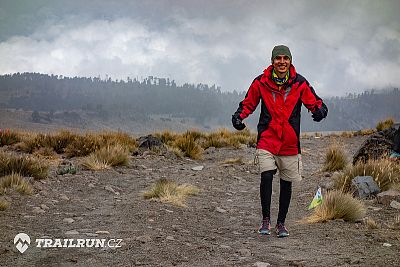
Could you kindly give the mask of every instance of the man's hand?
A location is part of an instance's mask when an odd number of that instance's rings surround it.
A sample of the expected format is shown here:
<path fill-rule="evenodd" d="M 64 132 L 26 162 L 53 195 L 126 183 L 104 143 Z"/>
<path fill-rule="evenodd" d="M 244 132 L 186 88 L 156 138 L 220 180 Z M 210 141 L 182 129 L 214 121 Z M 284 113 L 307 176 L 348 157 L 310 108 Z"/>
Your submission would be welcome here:
<path fill-rule="evenodd" d="M 238 130 L 243 130 L 246 126 L 242 121 L 242 120 L 238 114 L 234 114 L 233 116 L 232 114 L 232 123 L 234 128 Z"/>
<path fill-rule="evenodd" d="M 327 116 L 328 112 L 328 110 L 325 104 L 322 104 L 321 108 L 317 109 L 312 115 L 313 120 L 317 122 L 319 122 Z"/>

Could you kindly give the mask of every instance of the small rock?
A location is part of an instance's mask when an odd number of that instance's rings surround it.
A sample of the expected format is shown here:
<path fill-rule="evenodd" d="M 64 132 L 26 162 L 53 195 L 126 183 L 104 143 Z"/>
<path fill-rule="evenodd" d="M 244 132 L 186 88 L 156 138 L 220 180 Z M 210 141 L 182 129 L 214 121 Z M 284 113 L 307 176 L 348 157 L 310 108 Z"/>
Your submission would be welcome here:
<path fill-rule="evenodd" d="M 45 213 L 45 211 L 39 207 L 34 207 L 33 209 L 33 213 L 38 213 L 36 214 Z"/>
<path fill-rule="evenodd" d="M 95 186 L 93 183 L 89 183 L 88 186 L 90 188 L 94 188 Z"/>
<path fill-rule="evenodd" d="M 220 245 L 220 248 L 225 249 L 231 249 L 231 247 L 227 245 Z"/>
<path fill-rule="evenodd" d="M 383 243 L 383 246 L 386 247 L 390 247 L 393 246 L 389 243 Z"/>
<path fill-rule="evenodd" d="M 392 201 L 391 201 L 390 205 L 391 207 L 396 209 L 400 209 L 400 203 L 394 200 Z"/>
<path fill-rule="evenodd" d="M 75 220 L 71 218 L 65 218 L 64 217 L 63 222 L 68 223 L 69 223 L 69 224 L 74 222 Z"/>
<path fill-rule="evenodd" d="M 67 201 L 71 199 L 69 198 L 64 194 L 60 194 L 60 199 L 64 200 L 68 200 Z"/>
<path fill-rule="evenodd" d="M 26 218 L 35 218 L 37 216 L 28 215 L 26 215 L 22 217 Z"/>
<path fill-rule="evenodd" d="M 254 266 L 259 267 L 264 267 L 271 266 L 271 264 L 264 262 L 256 262 L 254 265 Z"/>
<path fill-rule="evenodd" d="M 172 241 L 176 239 L 172 236 L 168 236 L 167 235 L 166 240 Z"/>
<path fill-rule="evenodd" d="M 172 210 L 164 209 L 165 211 L 169 213 L 173 213 L 173 211 Z"/>
<path fill-rule="evenodd" d="M 76 230 L 72 230 L 65 232 L 65 235 L 77 235 L 80 233 Z"/>
<path fill-rule="evenodd" d="M 148 235 L 144 235 L 136 237 L 136 240 L 142 243 L 146 243 L 152 241 L 152 238 Z"/>
<path fill-rule="evenodd" d="M 49 207 L 47 205 L 43 204 L 41 204 L 40 207 L 44 210 L 49 210 Z"/>
<path fill-rule="evenodd" d="M 371 209 L 374 211 L 378 211 L 383 209 L 379 207 L 369 206 L 366 208 Z"/>
<path fill-rule="evenodd" d="M 85 235 L 90 237 L 94 237 L 98 236 L 98 234 L 92 233 L 84 233 Z"/>
<path fill-rule="evenodd" d="M 216 149 L 215 147 L 210 147 L 206 149 L 205 152 L 207 154 L 213 153 L 217 150 Z"/>
<path fill-rule="evenodd" d="M 99 230 L 101 231 L 97 231 L 94 233 L 99 234 L 110 234 L 109 231 L 105 231 Z"/>
<path fill-rule="evenodd" d="M 200 165 L 201 166 L 196 166 L 191 168 L 191 170 L 195 171 L 199 171 L 203 170 L 204 166 Z"/>
<path fill-rule="evenodd" d="M 108 185 L 104 187 L 104 189 L 117 195 L 121 194 L 120 193 L 116 191 L 109 185 Z"/>
<path fill-rule="evenodd" d="M 392 200 L 400 201 L 400 192 L 396 190 L 392 189 L 385 191 L 378 194 L 377 197 L 378 203 L 380 203 L 386 206 L 389 206 Z"/>
<path fill-rule="evenodd" d="M 215 210 L 220 213 L 226 213 L 227 211 L 226 210 L 219 207 L 218 206 Z"/>
<path fill-rule="evenodd" d="M 251 251 L 248 249 L 239 249 L 238 252 L 241 256 L 246 257 L 250 257 L 251 255 Z"/>

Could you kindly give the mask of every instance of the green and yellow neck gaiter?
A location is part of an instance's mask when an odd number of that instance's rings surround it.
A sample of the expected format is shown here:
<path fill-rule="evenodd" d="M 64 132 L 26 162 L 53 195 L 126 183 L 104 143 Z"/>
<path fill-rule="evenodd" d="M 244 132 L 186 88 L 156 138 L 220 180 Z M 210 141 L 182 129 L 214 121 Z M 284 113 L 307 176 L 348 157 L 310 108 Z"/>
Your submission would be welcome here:
<path fill-rule="evenodd" d="M 276 74 L 274 70 L 272 72 L 272 80 L 278 85 L 282 85 L 286 83 L 288 81 L 289 77 L 289 70 L 286 74 L 284 78 L 279 78 L 277 74 Z"/>

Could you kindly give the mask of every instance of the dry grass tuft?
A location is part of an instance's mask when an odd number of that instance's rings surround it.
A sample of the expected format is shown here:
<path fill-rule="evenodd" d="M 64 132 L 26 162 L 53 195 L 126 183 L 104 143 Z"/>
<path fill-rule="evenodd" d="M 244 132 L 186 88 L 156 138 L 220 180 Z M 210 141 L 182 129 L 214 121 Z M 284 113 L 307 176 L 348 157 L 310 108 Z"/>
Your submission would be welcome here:
<path fill-rule="evenodd" d="M 301 139 L 309 139 L 310 137 L 311 136 L 307 133 L 302 133 L 300 136 Z"/>
<path fill-rule="evenodd" d="M 0 199 L 0 211 L 3 211 L 7 209 L 10 205 L 11 204 L 7 201 L 3 199 Z"/>
<path fill-rule="evenodd" d="M 144 199 L 157 199 L 163 202 L 171 203 L 171 204 L 179 206 L 186 206 L 185 201 L 186 197 L 192 195 L 196 195 L 199 191 L 199 189 L 191 185 L 184 184 L 179 186 L 175 181 L 167 179 L 160 179 L 154 184 L 150 190 L 143 193 Z"/>
<path fill-rule="evenodd" d="M 55 134 L 32 134 L 25 136 L 23 141 L 18 147 L 25 152 L 30 153 L 43 149 L 52 149 L 59 154 L 65 153 L 69 158 L 73 157 L 86 156 L 102 147 L 111 146 L 118 144 L 125 147 L 131 152 L 135 150 L 138 145 L 136 139 L 130 136 L 126 133 L 118 132 L 104 132 L 99 134 L 95 133 L 87 133 L 84 135 L 80 135 L 63 130 Z"/>
<path fill-rule="evenodd" d="M 206 149 L 210 147 L 220 148 L 229 146 L 229 141 L 218 133 L 211 133 L 207 135 L 204 142 L 203 141 L 202 146 L 205 150 Z"/>
<path fill-rule="evenodd" d="M 76 136 L 72 142 L 65 149 L 65 153 L 69 158 L 82 156 L 86 156 L 90 154 L 99 149 L 100 149 L 102 143 L 102 139 L 100 135 L 93 134 L 91 133 L 86 133 L 88 134 Z"/>
<path fill-rule="evenodd" d="M 47 162 L 26 156 L 16 156 L 11 154 L 5 153 L 0 153 L 0 175 L 8 175 L 13 173 L 17 173 L 26 176 L 31 176 L 37 179 L 43 179 L 48 176 L 48 172 L 49 166 Z"/>
<path fill-rule="evenodd" d="M 364 221 L 364 223 L 367 227 L 369 229 L 376 229 L 380 228 L 380 226 L 374 219 L 370 218 L 366 218 Z"/>
<path fill-rule="evenodd" d="M 23 136 L 23 140 L 19 147 L 23 151 L 28 153 L 32 153 L 43 148 L 52 149 L 59 154 L 64 153 L 65 148 L 72 143 L 77 137 L 77 135 L 70 132 L 66 130 L 62 130 L 55 134 L 37 134 L 31 133 Z"/>
<path fill-rule="evenodd" d="M 335 185 L 335 188 L 340 190 L 344 192 L 351 192 L 351 182 L 354 177 L 359 176 L 372 176 L 382 191 L 388 190 L 391 187 L 400 182 L 400 165 L 394 162 L 387 159 L 383 159 L 381 160 L 373 160 L 366 162 L 368 163 L 359 162 L 355 165 L 346 167 L 343 172 L 333 177 Z"/>
<path fill-rule="evenodd" d="M 116 145 L 104 147 L 94 152 L 85 158 L 82 165 L 87 168 L 93 170 L 98 170 L 107 169 L 113 166 L 124 166 L 128 164 L 129 160 L 129 154 L 128 150 L 121 145 L 117 143 Z"/>
<path fill-rule="evenodd" d="M 161 139 L 162 142 L 167 145 L 171 145 L 177 138 L 179 135 L 177 133 L 166 130 L 162 131 L 164 132 L 158 133 L 156 133 L 153 135 Z"/>
<path fill-rule="evenodd" d="M 51 149 L 52 147 L 54 151 L 59 154 L 64 153 L 67 146 L 74 142 L 78 135 L 76 134 L 74 134 L 69 131 L 65 130 L 61 130 L 56 134 L 52 136 L 51 137 L 52 141 L 51 142 Z"/>
<path fill-rule="evenodd" d="M 6 193 L 8 188 L 14 189 L 18 192 L 22 194 L 28 194 L 28 195 L 32 194 L 33 190 L 33 189 L 29 182 L 26 181 L 22 176 L 18 174 L 13 173 L 11 174 L 0 178 L 0 195 Z"/>
<path fill-rule="evenodd" d="M 342 137 L 349 138 L 353 137 L 354 136 L 354 132 L 349 131 L 345 131 L 343 132 L 342 132 L 340 136 Z"/>
<path fill-rule="evenodd" d="M 7 129 L 4 130 L 0 129 L 0 146 L 11 145 L 17 143 L 21 141 L 21 137 L 19 133 L 15 131 Z"/>
<path fill-rule="evenodd" d="M 175 154 L 178 158 L 182 158 L 184 157 L 183 153 L 179 148 L 172 146 L 166 145 L 167 150 Z"/>
<path fill-rule="evenodd" d="M 57 154 L 54 150 L 53 148 L 49 147 L 41 147 L 33 153 L 34 155 L 48 159 L 58 159 Z"/>
<path fill-rule="evenodd" d="M 176 147 L 181 150 L 184 156 L 194 159 L 201 159 L 203 151 L 203 150 L 197 142 L 194 136 L 190 134 L 189 134 L 178 137 L 173 143 L 173 146 Z"/>
<path fill-rule="evenodd" d="M 389 186 L 389 189 L 393 189 L 399 191 L 400 193 L 400 182 L 396 183 L 394 183 Z"/>
<path fill-rule="evenodd" d="M 202 138 L 205 138 L 206 135 L 203 133 L 199 131 L 195 130 L 188 130 L 190 131 L 186 131 L 183 135 L 183 136 L 192 138 L 193 139 L 196 141 Z"/>
<path fill-rule="evenodd" d="M 120 145 L 126 148 L 129 152 L 133 152 L 134 151 L 138 148 L 138 144 L 135 138 L 131 137 L 129 134 L 121 132 L 105 132 L 99 135 L 102 139 L 102 146 L 109 146 Z"/>
<path fill-rule="evenodd" d="M 322 204 L 316 207 L 313 214 L 307 218 L 304 219 L 304 222 L 309 223 L 325 222 L 331 220 L 339 219 L 343 219 L 346 221 L 352 221 L 350 222 L 361 220 L 366 214 L 366 210 L 363 204 L 360 200 L 353 198 L 351 194 L 334 190 L 326 193 L 323 199 Z"/>
<path fill-rule="evenodd" d="M 240 131 L 231 132 L 226 129 L 221 129 L 217 131 L 209 134 L 205 136 L 205 140 L 202 144 L 202 148 L 214 147 L 218 148 L 225 147 L 232 147 L 239 148 L 243 144 L 250 146 L 254 146 L 257 141 L 257 135 L 252 133 L 247 129 Z"/>
<path fill-rule="evenodd" d="M 91 154 L 84 159 L 82 165 L 83 166 L 91 170 L 97 171 L 101 170 L 110 169 L 111 167 L 108 163 L 99 159 L 93 154 Z"/>
<path fill-rule="evenodd" d="M 374 129 L 364 129 L 360 130 L 354 133 L 354 136 L 362 136 L 374 134 L 377 131 Z"/>
<path fill-rule="evenodd" d="M 323 171 L 326 171 L 331 172 L 341 170 L 345 167 L 347 163 L 347 159 L 345 154 L 341 148 L 337 145 L 331 145 L 328 149 L 327 153 L 326 153 Z"/>
<path fill-rule="evenodd" d="M 379 131 L 385 130 L 390 128 L 394 123 L 395 119 L 390 117 L 383 121 L 379 121 L 376 126 L 376 130 Z"/>
<path fill-rule="evenodd" d="M 253 146 L 257 141 L 257 135 L 253 134 L 248 130 L 246 129 L 240 132 L 231 132 L 226 129 L 220 129 L 220 130 L 207 134 L 194 130 L 188 131 L 182 134 L 173 133 L 169 131 L 165 131 L 161 133 L 156 133 L 155 136 L 159 137 L 165 145 L 166 144 L 170 149 L 169 150 L 174 149 L 175 153 L 179 156 L 181 155 L 195 159 L 200 159 L 204 148 L 205 149 L 212 147 L 218 148 L 227 147 L 234 147 L 238 148 L 242 144 L 251 145 Z M 181 154 L 177 151 L 181 151 Z"/>

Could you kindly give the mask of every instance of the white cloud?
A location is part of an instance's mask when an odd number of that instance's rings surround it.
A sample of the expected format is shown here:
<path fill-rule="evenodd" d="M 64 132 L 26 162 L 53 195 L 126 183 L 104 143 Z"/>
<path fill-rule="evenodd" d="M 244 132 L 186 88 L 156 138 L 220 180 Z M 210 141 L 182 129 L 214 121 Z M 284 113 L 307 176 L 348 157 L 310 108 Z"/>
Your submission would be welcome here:
<path fill-rule="evenodd" d="M 178 83 L 205 83 L 221 85 L 223 90 L 246 90 L 253 79 L 269 64 L 271 51 L 274 45 L 285 43 L 291 48 L 296 69 L 306 77 L 320 94 L 342 94 L 350 91 L 400 85 L 400 75 L 396 74 L 400 67 L 400 22 L 392 7 L 381 8 L 387 13 L 381 15 L 371 1 L 372 7 L 368 5 L 346 4 L 315 1 L 280 2 L 281 6 L 266 1 L 255 1 L 250 4 L 245 1 L 228 1 L 223 4 L 210 3 L 202 9 L 176 4 L 171 7 L 157 2 L 151 2 L 142 10 L 146 17 L 124 15 L 111 19 L 94 18 L 90 16 L 67 15 L 58 20 L 45 21 L 34 32 L 9 38 L 0 43 L 0 73 L 8 73 L 30 71 L 59 74 L 70 76 L 109 76 L 116 78 L 157 76 L 174 78 Z M 153 14 L 149 10 L 157 10 L 157 5 L 163 12 Z"/>

